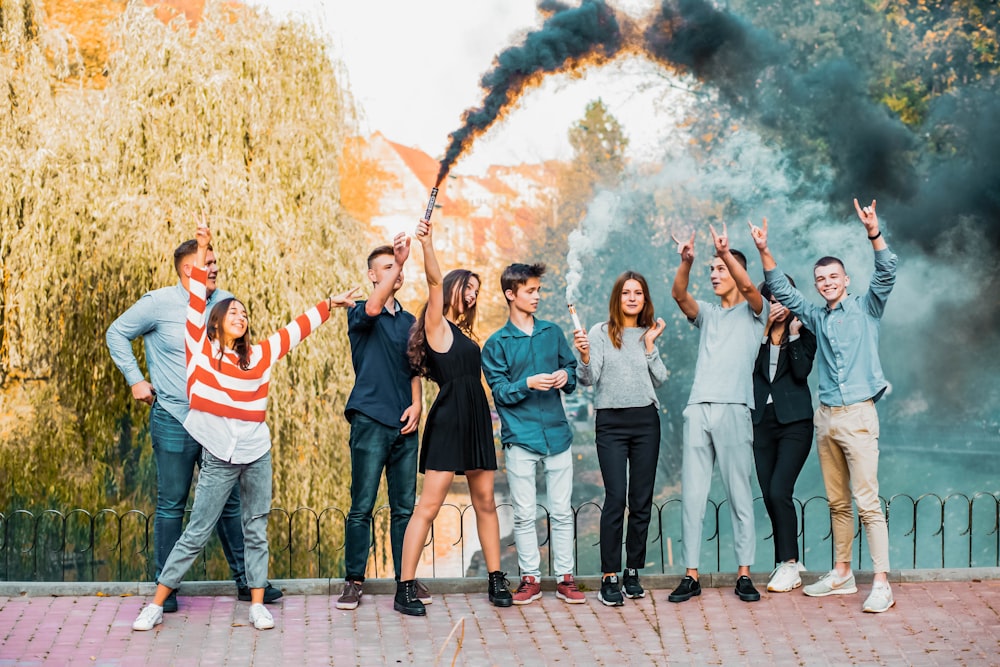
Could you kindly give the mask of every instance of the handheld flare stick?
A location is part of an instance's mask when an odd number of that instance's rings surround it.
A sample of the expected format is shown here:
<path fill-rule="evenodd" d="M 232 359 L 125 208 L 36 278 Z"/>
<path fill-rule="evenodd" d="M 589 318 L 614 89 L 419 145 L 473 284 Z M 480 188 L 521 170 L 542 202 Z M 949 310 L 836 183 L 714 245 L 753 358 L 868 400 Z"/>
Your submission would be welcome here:
<path fill-rule="evenodd" d="M 436 198 L 438 194 L 439 188 L 434 186 L 431 191 L 430 197 L 425 211 L 424 220 L 429 221 L 433 212 L 435 206 Z"/>
<path fill-rule="evenodd" d="M 568 304 L 568 309 L 571 316 L 572 322 L 574 327 L 574 331 L 579 330 L 583 330 L 583 327 L 576 310 L 574 304 Z"/>

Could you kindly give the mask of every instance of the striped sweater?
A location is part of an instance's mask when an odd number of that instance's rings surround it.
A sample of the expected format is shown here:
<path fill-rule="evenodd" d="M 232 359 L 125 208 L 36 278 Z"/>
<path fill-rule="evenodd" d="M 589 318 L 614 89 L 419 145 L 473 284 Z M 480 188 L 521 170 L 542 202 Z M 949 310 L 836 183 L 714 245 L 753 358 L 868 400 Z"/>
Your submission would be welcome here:
<path fill-rule="evenodd" d="M 245 371 L 239 368 L 237 355 L 228 350 L 223 353 L 221 369 L 219 365 L 219 343 L 208 339 L 206 331 L 206 269 L 194 267 L 188 287 L 190 292 L 185 335 L 187 391 L 191 409 L 222 417 L 250 422 L 265 422 L 271 366 L 328 319 L 330 314 L 327 302 L 323 301 L 260 343 L 252 345 L 249 368 Z"/>

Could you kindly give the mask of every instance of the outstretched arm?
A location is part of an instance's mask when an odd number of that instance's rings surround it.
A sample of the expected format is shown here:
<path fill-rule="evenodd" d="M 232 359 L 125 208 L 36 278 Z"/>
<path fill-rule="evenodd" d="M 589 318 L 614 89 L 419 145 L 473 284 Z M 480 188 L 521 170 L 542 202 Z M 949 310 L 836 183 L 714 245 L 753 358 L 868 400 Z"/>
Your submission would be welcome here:
<path fill-rule="evenodd" d="M 433 235 L 431 222 L 422 219 L 418 224 L 416 235 L 423 249 L 425 274 L 428 288 L 428 299 L 424 319 L 425 334 L 428 345 L 437 352 L 444 352 L 450 349 L 453 339 L 453 334 L 444 316 L 443 275 L 437 259 L 433 243 Z"/>
<path fill-rule="evenodd" d="M 694 247 L 695 233 L 692 232 L 690 240 L 682 242 L 672 234 L 672 239 L 677 243 L 681 261 L 676 273 L 672 289 L 672 296 L 682 311 L 688 319 L 693 320 L 698 316 L 699 308 L 697 302 L 688 290 L 691 269 L 694 259 Z"/>
<path fill-rule="evenodd" d="M 777 265 L 768 248 L 767 231 L 767 220 L 765 217 L 760 228 L 748 222 L 753 240 L 760 254 L 767 284 L 770 288 L 775 299 L 786 308 L 801 319 L 801 321 L 815 331 L 816 323 L 813 312 L 815 308 L 810 305 L 800 291 L 793 287 L 787 279 L 784 273 L 777 269 Z"/>
<path fill-rule="evenodd" d="M 739 290 L 751 307 L 753 312 L 758 315 L 763 311 L 763 299 L 758 289 L 749 276 L 746 270 L 731 252 L 726 224 L 724 222 L 722 234 L 717 233 L 714 227 L 710 225 L 710 230 L 716 250 L 716 254 L 725 264 L 730 274 L 733 278 Z"/>

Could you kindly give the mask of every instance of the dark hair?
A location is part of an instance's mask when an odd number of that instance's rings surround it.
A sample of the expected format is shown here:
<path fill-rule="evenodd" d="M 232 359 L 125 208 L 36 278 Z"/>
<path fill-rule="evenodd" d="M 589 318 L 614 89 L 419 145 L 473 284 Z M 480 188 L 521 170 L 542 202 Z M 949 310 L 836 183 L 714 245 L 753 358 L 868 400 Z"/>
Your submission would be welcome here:
<path fill-rule="evenodd" d="M 244 304 L 234 297 L 230 297 L 222 300 L 213 307 L 206 323 L 206 333 L 209 340 L 219 340 L 220 344 L 218 367 L 221 371 L 224 352 L 222 347 L 220 334 L 222 321 L 228 312 L 230 305 L 234 302 Z M 251 346 L 250 339 L 251 334 L 248 320 L 248 325 L 244 334 L 233 342 L 233 351 L 238 355 L 238 365 L 241 370 L 248 370 L 250 363 L 250 350 Z"/>
<path fill-rule="evenodd" d="M 464 333 L 475 340 L 474 328 L 478 303 L 469 308 L 460 308 L 464 292 L 472 278 L 482 282 L 478 274 L 465 269 L 454 269 L 444 276 L 442 287 L 444 296 L 443 311 L 445 318 L 452 312 L 456 325 Z M 425 326 L 427 303 L 425 303 L 418 318 L 411 327 L 407 350 L 411 367 L 421 375 L 428 376 L 428 369 L 426 365 L 426 335 Z"/>
<path fill-rule="evenodd" d="M 515 263 L 506 267 L 502 273 L 500 278 L 501 288 L 508 303 L 512 300 L 506 297 L 506 291 L 511 290 L 516 294 L 519 287 L 527 283 L 530 278 L 541 278 L 544 274 L 546 270 L 545 264 L 541 263 L 531 264 Z"/>
<path fill-rule="evenodd" d="M 383 245 L 375 248 L 369 253 L 367 260 L 367 265 L 369 269 L 371 269 L 373 260 L 380 256 L 387 255 L 394 256 L 394 252 L 392 247 L 388 245 Z"/>
<path fill-rule="evenodd" d="M 814 265 L 814 272 L 816 268 L 817 268 L 834 264 L 839 264 L 846 274 L 846 268 L 843 262 L 839 258 L 831 256 L 825 256 L 818 259 Z"/>
<path fill-rule="evenodd" d="M 649 329 L 655 322 L 654 308 L 649 293 L 647 281 L 640 273 L 633 271 L 625 271 L 616 280 L 612 289 L 609 301 L 608 336 L 615 348 L 620 349 L 622 345 L 625 316 L 621 304 L 621 293 L 627 280 L 635 280 L 640 284 L 644 297 L 644 305 L 637 318 L 637 326 Z"/>
<path fill-rule="evenodd" d="M 764 281 L 759 284 L 759 290 L 763 299 L 770 301 L 773 294 L 771 288 L 767 283 L 768 282 Z M 793 287 L 796 287 L 796 284 L 793 278 L 787 274 L 784 274 L 786 278 Z"/>
<path fill-rule="evenodd" d="M 740 251 L 735 249 L 731 249 L 730 252 L 737 260 L 741 264 L 744 269 L 747 269 L 748 264 L 746 256 Z"/>
<path fill-rule="evenodd" d="M 179 276 L 181 272 L 180 268 L 184 260 L 188 257 L 196 254 L 198 250 L 198 244 L 196 239 L 190 239 L 180 244 L 174 251 L 173 255 L 174 259 L 175 271 Z M 213 250 L 212 246 L 208 245 L 208 250 Z"/>
<path fill-rule="evenodd" d="M 767 301 L 771 300 L 773 293 L 769 285 L 765 281 L 760 283 L 759 290 L 763 299 Z M 788 341 L 790 335 L 788 327 L 786 324 L 779 345 L 785 345 Z M 793 287 L 797 287 L 793 278 L 787 274 L 784 274 L 786 278 Z M 770 330 L 769 329 L 765 332 L 769 334 Z"/>

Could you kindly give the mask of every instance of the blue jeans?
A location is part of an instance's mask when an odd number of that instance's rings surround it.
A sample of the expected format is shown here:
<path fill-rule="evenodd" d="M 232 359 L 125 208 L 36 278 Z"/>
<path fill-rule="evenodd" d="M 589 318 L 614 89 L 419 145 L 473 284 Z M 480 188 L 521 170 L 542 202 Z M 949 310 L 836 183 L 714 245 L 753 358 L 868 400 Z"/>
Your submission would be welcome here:
<path fill-rule="evenodd" d="M 247 585 L 251 588 L 265 588 L 267 584 L 268 557 L 267 522 L 272 500 L 272 467 L 270 450 L 250 464 L 232 464 L 220 459 L 203 449 L 201 468 L 190 519 L 186 528 L 172 549 L 160 575 L 159 583 L 175 590 L 179 586 L 184 576 L 207 542 L 231 496 L 234 487 L 240 488 L 242 497 L 242 527 L 246 542 L 246 567 Z"/>
<path fill-rule="evenodd" d="M 390 511 L 390 537 L 396 580 L 400 577 L 403 538 L 415 503 L 418 444 L 418 433 L 401 434 L 399 427 L 386 426 L 360 413 L 355 413 L 351 420 L 350 444 L 352 472 L 351 493 L 352 505 L 347 517 L 345 536 L 345 578 L 354 581 L 363 581 L 372 540 L 372 516 L 383 469 L 385 470 Z"/>
<path fill-rule="evenodd" d="M 201 463 L 202 446 L 190 436 L 179 421 L 155 402 L 150 413 L 150 428 L 157 475 L 157 494 L 154 530 L 154 548 L 157 581 L 172 549 L 182 533 L 184 515 L 190 492 L 195 465 Z M 240 495 L 238 485 L 228 497 L 216 526 L 216 530 L 233 577 L 239 586 L 246 585 L 244 562 L 244 539 L 241 521 Z"/>

